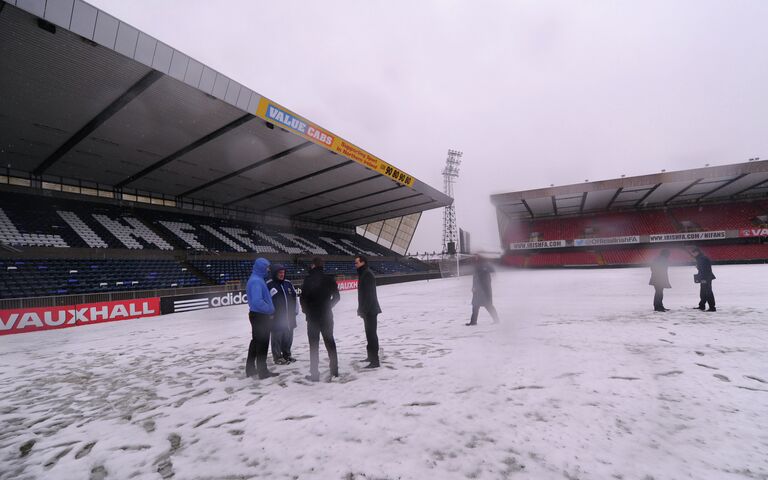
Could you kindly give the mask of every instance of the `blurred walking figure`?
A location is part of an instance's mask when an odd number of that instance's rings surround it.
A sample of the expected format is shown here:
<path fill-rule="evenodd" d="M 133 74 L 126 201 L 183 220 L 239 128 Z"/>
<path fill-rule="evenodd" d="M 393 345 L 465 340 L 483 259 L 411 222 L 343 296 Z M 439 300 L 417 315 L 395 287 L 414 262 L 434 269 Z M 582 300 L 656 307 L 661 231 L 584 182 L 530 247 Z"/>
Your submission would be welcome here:
<path fill-rule="evenodd" d="M 270 262 L 263 258 L 258 258 L 254 263 L 252 273 L 249 278 L 246 286 L 249 308 L 249 319 L 252 331 L 252 338 L 249 346 L 246 364 L 246 376 L 250 377 L 256 374 L 261 379 L 279 375 L 268 370 L 267 365 L 267 356 L 269 345 L 272 316 L 274 309 L 271 296 L 266 286 L 265 280 Z M 256 363 L 254 368 L 254 359 Z"/>
<path fill-rule="evenodd" d="M 697 308 L 704 311 L 707 304 L 710 306 L 707 310 L 712 312 L 716 311 L 714 294 L 712 288 L 712 281 L 716 278 L 712 271 L 712 267 L 711 260 L 703 254 L 698 247 L 694 247 L 691 251 L 696 260 L 696 267 L 698 272 L 694 277 L 694 282 L 700 284 L 700 302 Z"/>
<path fill-rule="evenodd" d="M 285 278 L 286 270 L 283 265 L 273 265 L 272 270 L 272 278 L 267 284 L 274 307 L 274 315 L 271 332 L 271 346 L 274 363 L 281 365 L 296 361 L 291 355 L 293 332 L 297 325 L 296 318 L 299 312 L 296 291 L 292 283 Z"/>
<path fill-rule="evenodd" d="M 370 363 L 364 368 L 376 368 L 380 366 L 379 357 L 379 345 L 377 333 L 377 316 L 382 312 L 377 298 L 376 281 L 375 276 L 368 266 L 367 259 L 364 255 L 359 255 L 355 257 L 354 263 L 359 276 L 358 287 L 358 306 L 357 313 L 364 321 L 364 325 L 367 342 L 367 356 L 366 361 Z"/>
<path fill-rule="evenodd" d="M 465 325 L 470 326 L 477 325 L 477 319 L 480 307 L 485 307 L 492 317 L 494 324 L 499 323 L 499 318 L 492 300 L 491 274 L 494 270 L 490 264 L 478 254 L 475 258 L 475 270 L 473 276 L 473 285 L 472 290 L 473 294 L 472 301 L 472 313 L 470 322 Z"/>
<path fill-rule="evenodd" d="M 323 273 L 324 262 L 322 258 L 314 257 L 309 273 L 303 282 L 300 300 L 301 307 L 306 316 L 307 324 L 307 332 L 310 350 L 310 374 L 307 379 L 315 382 L 319 381 L 319 338 L 321 334 L 329 356 L 331 377 L 338 377 L 338 362 L 336 346 L 333 334 L 333 319 L 332 308 L 340 301 L 340 296 L 337 283 L 333 277 Z"/>
<path fill-rule="evenodd" d="M 654 286 L 655 292 L 653 301 L 654 311 L 663 312 L 669 311 L 663 304 L 663 292 L 665 288 L 671 288 L 668 276 L 669 257 L 670 253 L 668 249 L 663 249 L 655 260 L 650 264 L 651 273 L 651 277 L 648 284 Z"/>

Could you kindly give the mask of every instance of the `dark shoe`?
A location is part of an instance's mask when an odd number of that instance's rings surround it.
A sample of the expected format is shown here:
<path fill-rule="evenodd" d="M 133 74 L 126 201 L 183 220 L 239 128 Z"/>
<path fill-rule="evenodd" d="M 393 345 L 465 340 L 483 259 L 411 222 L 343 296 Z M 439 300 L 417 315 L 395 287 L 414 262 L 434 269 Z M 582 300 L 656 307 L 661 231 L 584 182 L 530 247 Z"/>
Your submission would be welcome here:
<path fill-rule="evenodd" d="M 246 377 L 248 378 L 256 375 L 256 371 L 254 370 L 250 370 L 246 369 Z"/>
<path fill-rule="evenodd" d="M 367 366 L 363 367 L 367 369 L 379 368 L 380 366 L 381 365 L 377 362 L 371 362 Z"/>
<path fill-rule="evenodd" d="M 478 324 L 476 323 L 470 322 L 465 324 L 467 326 L 475 326 Z"/>
<path fill-rule="evenodd" d="M 264 371 L 266 372 L 259 372 L 258 375 L 259 379 L 265 379 L 267 378 L 279 376 L 279 374 L 274 372 L 268 371 Z"/>
<path fill-rule="evenodd" d="M 298 361 L 295 358 L 289 355 L 285 359 L 286 363 L 292 363 Z"/>
<path fill-rule="evenodd" d="M 697 309 L 703 311 L 705 310 L 705 307 L 701 306 L 696 306 L 698 307 L 694 307 L 692 308 Z"/>
<path fill-rule="evenodd" d="M 320 377 L 319 374 L 315 374 L 317 375 L 307 375 L 306 374 L 305 379 L 312 382 L 318 382 L 320 381 Z"/>
<path fill-rule="evenodd" d="M 657 312 L 664 312 L 667 310 L 663 308 L 654 308 L 654 311 Z"/>
<path fill-rule="evenodd" d="M 717 311 L 715 307 L 711 307 L 705 311 L 711 312 L 715 312 Z"/>
<path fill-rule="evenodd" d="M 371 359 L 366 357 L 367 358 L 359 360 L 359 362 L 366 362 L 370 363 L 371 361 Z"/>
<path fill-rule="evenodd" d="M 289 364 L 288 360 L 281 358 L 274 360 L 274 363 L 277 365 L 286 365 L 288 362 Z"/>
<path fill-rule="evenodd" d="M 331 372 L 330 376 L 331 378 L 336 377 L 338 378 L 339 376 L 339 372 L 337 371 L 333 372 Z"/>

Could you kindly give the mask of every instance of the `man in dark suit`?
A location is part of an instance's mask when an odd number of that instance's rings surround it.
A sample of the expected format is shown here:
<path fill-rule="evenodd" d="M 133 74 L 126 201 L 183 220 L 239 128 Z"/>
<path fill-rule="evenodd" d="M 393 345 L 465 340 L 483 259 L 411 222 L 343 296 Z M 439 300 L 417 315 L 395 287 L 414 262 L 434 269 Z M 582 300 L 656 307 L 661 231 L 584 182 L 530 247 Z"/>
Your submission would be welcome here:
<path fill-rule="evenodd" d="M 379 357 L 379 345 L 377 333 L 377 317 L 381 310 L 377 296 L 375 276 L 368 266 L 367 258 L 362 255 L 356 255 L 354 262 L 355 266 L 359 275 L 358 288 L 358 306 L 357 313 L 364 321 L 364 325 L 367 342 L 367 356 L 366 360 L 370 363 L 364 368 L 377 368 L 380 366 Z"/>
<path fill-rule="evenodd" d="M 494 324 L 499 323 L 498 315 L 492 300 L 491 274 L 494 270 L 487 261 L 479 255 L 475 257 L 475 271 L 473 277 L 473 285 L 472 290 L 473 294 L 472 301 L 472 313 L 470 322 L 465 325 L 472 326 L 476 325 L 480 307 L 485 307 L 492 316 Z"/>
<path fill-rule="evenodd" d="M 696 260 L 696 266 L 698 273 L 698 279 L 700 286 L 700 302 L 697 308 L 703 311 L 708 303 L 709 306 L 708 311 L 712 312 L 716 311 L 714 294 L 712 288 L 712 281 L 716 278 L 713 274 L 711 260 L 703 254 L 698 247 L 694 247 L 691 251 Z"/>
<path fill-rule="evenodd" d="M 340 300 L 340 296 L 337 283 L 333 277 L 323 273 L 324 263 L 323 258 L 315 257 L 312 262 L 308 276 L 304 280 L 301 291 L 300 303 L 307 320 L 307 331 L 310 350 L 310 374 L 306 379 L 316 382 L 320 380 L 319 369 L 319 338 L 321 334 L 329 356 L 331 377 L 339 377 L 338 362 L 335 340 L 333 336 L 333 318 L 332 309 Z"/>
<path fill-rule="evenodd" d="M 663 249 L 655 260 L 651 263 L 651 277 L 648 284 L 654 286 L 655 290 L 654 300 L 653 301 L 654 311 L 663 312 L 669 311 L 663 306 L 663 290 L 666 288 L 671 288 L 668 276 L 669 250 Z"/>

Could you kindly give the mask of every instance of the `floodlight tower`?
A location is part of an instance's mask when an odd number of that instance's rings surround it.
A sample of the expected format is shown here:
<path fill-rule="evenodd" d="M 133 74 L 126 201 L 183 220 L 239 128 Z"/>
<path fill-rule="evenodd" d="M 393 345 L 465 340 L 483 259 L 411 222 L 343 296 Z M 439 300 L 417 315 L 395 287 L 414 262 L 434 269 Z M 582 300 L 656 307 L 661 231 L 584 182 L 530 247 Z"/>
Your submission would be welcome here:
<path fill-rule="evenodd" d="M 452 255 L 456 253 L 457 236 L 458 230 L 456 222 L 455 208 L 454 203 L 444 208 L 443 237 L 442 241 L 443 249 L 443 253 Z M 448 150 L 448 154 L 445 167 L 442 173 L 444 181 L 444 193 L 453 199 L 453 185 L 458 178 L 459 174 L 459 167 L 461 163 L 462 152 L 454 150 Z"/>

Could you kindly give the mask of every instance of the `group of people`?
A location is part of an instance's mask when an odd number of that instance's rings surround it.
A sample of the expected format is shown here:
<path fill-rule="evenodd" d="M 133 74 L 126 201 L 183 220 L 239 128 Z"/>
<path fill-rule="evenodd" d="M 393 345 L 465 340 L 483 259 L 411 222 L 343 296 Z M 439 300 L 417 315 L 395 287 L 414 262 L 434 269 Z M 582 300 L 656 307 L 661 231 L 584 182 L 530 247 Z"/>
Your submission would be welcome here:
<path fill-rule="evenodd" d="M 297 326 L 297 317 L 301 311 L 305 314 L 310 354 L 310 371 L 306 378 L 312 382 L 320 381 L 319 360 L 319 342 L 321 335 L 329 357 L 330 374 L 331 378 L 339 376 L 337 348 L 333 333 L 333 308 L 341 300 L 335 277 L 324 273 L 324 260 L 316 256 L 312 261 L 309 272 L 303 283 L 301 295 L 297 294 L 296 288 L 285 278 L 286 268 L 281 265 L 270 266 L 270 261 L 260 257 L 254 262 L 253 269 L 246 286 L 249 308 L 249 318 L 252 334 L 246 362 L 246 377 L 257 375 L 262 380 L 279 374 L 268 370 L 267 357 L 271 339 L 272 354 L 275 365 L 283 365 L 296 361 L 292 355 L 293 331 Z M 367 257 L 358 254 L 355 258 L 355 266 L 358 273 L 358 306 L 357 313 L 363 320 L 367 343 L 366 369 L 380 367 L 377 319 L 381 311 L 377 296 L 375 276 L 368 266 Z M 267 275 L 271 270 L 271 278 L 267 281 Z"/>
<path fill-rule="evenodd" d="M 694 276 L 694 282 L 700 284 L 700 301 L 696 309 L 705 310 L 712 312 L 716 311 L 715 300 L 712 288 L 712 281 L 716 278 L 712 271 L 712 267 L 711 260 L 703 254 L 698 247 L 692 247 L 690 253 L 695 257 L 697 272 Z M 648 284 L 654 286 L 655 292 L 653 303 L 654 311 L 665 312 L 670 310 L 663 306 L 663 290 L 666 288 L 671 288 L 668 275 L 669 258 L 670 252 L 665 248 L 651 264 L 651 277 Z"/>

